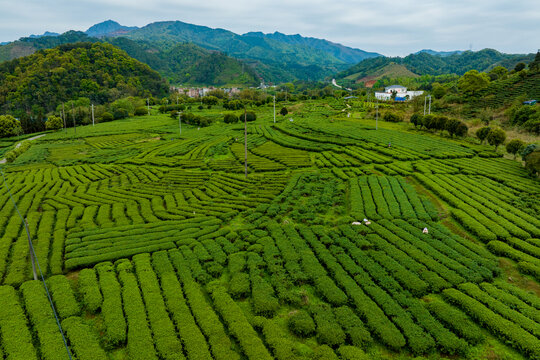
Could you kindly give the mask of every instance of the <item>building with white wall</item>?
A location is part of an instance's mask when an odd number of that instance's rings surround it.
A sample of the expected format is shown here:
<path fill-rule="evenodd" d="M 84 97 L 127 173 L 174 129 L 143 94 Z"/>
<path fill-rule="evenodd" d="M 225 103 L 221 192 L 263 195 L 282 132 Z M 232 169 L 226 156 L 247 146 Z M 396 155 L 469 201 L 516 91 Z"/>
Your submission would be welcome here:
<path fill-rule="evenodd" d="M 417 96 L 421 95 L 425 92 L 421 91 L 408 91 L 407 88 L 399 85 L 392 85 L 385 88 L 385 92 L 375 92 L 375 97 L 380 100 L 384 101 L 391 100 L 393 92 L 397 93 L 396 94 L 395 101 L 404 101 L 412 99 Z"/>

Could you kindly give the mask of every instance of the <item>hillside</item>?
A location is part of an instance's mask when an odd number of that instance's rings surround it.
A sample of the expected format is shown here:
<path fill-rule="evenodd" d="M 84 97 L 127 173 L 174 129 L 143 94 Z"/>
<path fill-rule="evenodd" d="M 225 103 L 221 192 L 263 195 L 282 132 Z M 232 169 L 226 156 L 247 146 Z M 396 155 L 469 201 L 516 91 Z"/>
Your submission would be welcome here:
<path fill-rule="evenodd" d="M 371 87 L 374 82 L 384 77 L 395 79 L 397 78 L 408 77 L 412 78 L 420 76 L 407 69 L 404 65 L 398 64 L 391 62 L 386 65 L 373 70 L 370 75 L 359 78 L 360 74 L 356 73 L 348 76 L 343 79 L 353 81 L 365 83 L 366 87 Z"/>
<path fill-rule="evenodd" d="M 131 39 L 147 41 L 160 44 L 166 48 L 174 46 L 177 42 L 191 42 L 208 49 L 221 51 L 233 57 L 247 61 L 255 65 L 255 69 L 265 81 L 290 81 L 295 79 L 312 80 L 319 80 L 336 72 L 345 69 L 351 64 L 366 58 L 380 55 L 373 53 L 369 53 L 329 42 L 324 40 L 279 34 L 248 33 L 243 35 L 239 35 L 227 30 L 195 25 L 178 21 L 156 22 L 123 35 Z"/>
<path fill-rule="evenodd" d="M 238 60 L 217 51 L 211 51 L 189 43 L 178 43 L 169 49 L 164 50 L 154 44 L 142 41 L 134 41 L 123 37 L 103 39 L 125 51 L 134 58 L 147 64 L 166 78 L 173 84 L 196 85 L 212 85 L 216 86 L 233 85 L 245 85 L 254 86 L 259 84 L 258 77 L 252 68 Z"/>
<path fill-rule="evenodd" d="M 415 54 L 411 54 L 405 57 L 381 57 L 365 60 L 342 72 L 336 75 L 336 79 L 346 79 L 358 81 L 360 79 L 370 76 L 391 63 L 402 65 L 412 72 L 418 75 L 431 75 L 454 74 L 461 75 L 470 70 L 474 69 L 480 71 L 485 71 L 500 65 L 508 68 L 512 68 L 519 62 L 523 62 L 528 63 L 534 59 L 534 54 L 523 55 L 519 54 L 504 54 L 492 49 L 485 49 L 477 52 L 467 51 L 450 55 L 444 56 L 433 55 L 426 52 L 422 52 Z"/>
<path fill-rule="evenodd" d="M 27 114 L 31 108 L 31 114 L 40 118 L 46 113 L 54 109 L 62 102 L 80 97 L 87 97 L 97 104 L 108 102 L 123 96 L 152 94 L 159 97 L 166 95 L 170 90 L 159 74 L 146 65 L 130 57 L 124 52 L 109 44 L 97 43 L 77 43 L 58 46 L 53 49 L 43 50 L 31 55 L 0 64 L 0 112 L 10 112 L 16 114 Z"/>
<path fill-rule="evenodd" d="M 165 47 L 142 41 L 134 41 L 124 37 L 101 37 L 99 40 L 84 33 L 71 31 L 58 36 L 46 36 L 38 38 L 24 38 L 0 47 L 0 62 L 6 61 L 32 54 L 41 49 L 51 48 L 63 44 L 79 42 L 108 42 L 125 51 L 132 57 L 148 65 L 173 83 L 184 83 L 198 85 L 212 85 L 219 86 L 229 84 L 259 85 L 259 80 L 252 67 L 246 65 L 243 72 L 241 62 L 222 53 L 208 50 L 192 44 L 179 43 L 169 47 Z M 118 34 L 119 28 L 113 24 L 107 27 L 90 28 L 88 32 L 94 34 L 100 33 L 107 34 L 113 33 Z"/>

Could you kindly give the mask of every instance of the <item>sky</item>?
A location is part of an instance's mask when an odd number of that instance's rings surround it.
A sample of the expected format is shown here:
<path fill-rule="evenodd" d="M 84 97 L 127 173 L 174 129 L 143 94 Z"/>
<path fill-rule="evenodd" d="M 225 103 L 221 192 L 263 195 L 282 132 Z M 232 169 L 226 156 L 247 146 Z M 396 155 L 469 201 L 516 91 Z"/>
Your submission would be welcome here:
<path fill-rule="evenodd" d="M 32 34 L 40 34 L 49 31 L 61 33 L 70 30 L 86 30 L 94 24 L 110 19 L 127 26 L 141 26 L 158 21 L 178 20 L 188 23 L 226 29 L 241 34 L 251 31 L 261 31 L 265 33 L 279 32 L 321 38 L 359 49 L 377 52 L 387 56 L 403 56 L 422 49 L 447 50 L 480 50 L 484 48 L 493 48 L 506 53 L 535 53 L 540 47 L 540 7 L 537 0 L 510 1 L 506 0 L 390 0 L 218 0 L 144 0 L 24 0 L 20 1 L 0 0 L 0 42 L 11 41 Z"/>

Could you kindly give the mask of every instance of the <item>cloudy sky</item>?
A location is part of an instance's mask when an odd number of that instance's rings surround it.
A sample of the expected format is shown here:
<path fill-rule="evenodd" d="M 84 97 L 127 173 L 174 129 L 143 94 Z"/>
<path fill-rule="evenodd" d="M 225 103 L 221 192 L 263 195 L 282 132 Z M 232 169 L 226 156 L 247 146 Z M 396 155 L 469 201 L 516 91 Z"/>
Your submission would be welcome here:
<path fill-rule="evenodd" d="M 206 0 L 202 1 L 186 0 L 46 0 L 0 0 L 0 41 L 10 41 L 32 34 L 40 34 L 46 31 L 63 32 L 70 30 L 85 30 L 92 25 L 110 18 L 128 26 L 143 26 L 154 21 L 175 20 L 217 28 L 223 28 L 241 34 L 249 31 L 276 32 L 323 38 L 349 46 L 393 56 L 402 56 L 426 48 L 437 50 L 479 50 L 483 48 L 494 48 L 505 53 L 525 53 L 536 52 L 540 46 L 540 8 L 537 0 L 443 0 L 340 0 Z"/>

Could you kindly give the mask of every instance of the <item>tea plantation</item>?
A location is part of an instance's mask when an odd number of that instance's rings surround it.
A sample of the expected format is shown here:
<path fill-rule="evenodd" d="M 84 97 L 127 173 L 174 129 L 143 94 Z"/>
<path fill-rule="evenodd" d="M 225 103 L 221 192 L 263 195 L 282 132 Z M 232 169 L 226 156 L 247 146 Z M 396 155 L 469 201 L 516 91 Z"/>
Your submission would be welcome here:
<path fill-rule="evenodd" d="M 120 359 L 282 360 L 335 359 L 540 359 L 540 189 L 539 181 L 530 177 L 519 163 L 499 157 L 491 147 L 413 131 L 397 125 L 363 120 L 361 109 L 346 118 L 337 102 L 305 101 L 274 123 L 271 105 L 254 108 L 258 119 L 247 124 L 248 176 L 244 175 L 244 124 L 223 124 L 223 108 L 193 111 L 214 121 L 211 126 L 200 128 L 183 124 L 180 136 L 178 119 L 156 114 L 48 133 L 35 141 L 12 164 L 2 165 L 5 180 L 0 189 L 0 359 L 69 359 L 43 284 L 33 279 L 27 235 L 13 202 L 27 222 L 38 260 L 73 358 L 81 360 Z M 0 154 L 13 145 L 17 139 L 2 139 Z"/>

